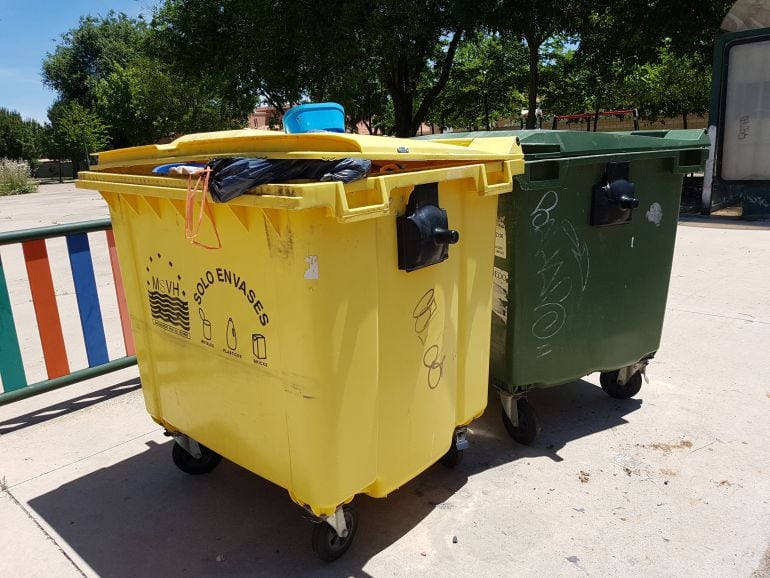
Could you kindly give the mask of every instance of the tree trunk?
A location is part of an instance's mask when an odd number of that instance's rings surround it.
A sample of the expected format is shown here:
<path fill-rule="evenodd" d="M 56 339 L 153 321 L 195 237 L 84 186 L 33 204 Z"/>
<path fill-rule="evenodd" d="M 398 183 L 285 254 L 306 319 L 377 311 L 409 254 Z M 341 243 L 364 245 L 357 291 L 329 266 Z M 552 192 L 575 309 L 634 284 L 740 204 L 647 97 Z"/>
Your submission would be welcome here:
<path fill-rule="evenodd" d="M 529 49 L 529 66 L 528 99 L 528 113 L 526 123 L 526 129 L 532 129 L 536 128 L 537 93 L 539 82 L 539 51 L 540 43 L 530 38 L 526 38 Z"/>
<path fill-rule="evenodd" d="M 395 125 L 395 132 L 397 137 L 409 137 L 414 136 L 412 129 L 412 124 L 413 102 L 414 95 L 409 82 L 409 70 L 407 58 L 402 56 L 387 72 L 384 79 L 384 83 L 386 88 L 390 94 L 393 102 Z"/>
<path fill-rule="evenodd" d="M 396 136 L 406 138 L 414 136 L 414 132 L 412 128 L 413 95 L 401 90 L 398 92 L 393 92 L 392 95 L 394 108 L 395 122 L 395 128 Z"/>
<path fill-rule="evenodd" d="M 448 80 L 458 45 L 464 33 L 463 29 L 457 29 L 448 46 L 446 54 L 441 65 L 441 71 L 438 80 L 424 96 L 421 103 L 412 120 L 412 133 L 408 136 L 413 136 L 421 126 L 431 106 L 445 86 Z"/>
<path fill-rule="evenodd" d="M 597 132 L 599 119 L 599 115 L 601 110 L 602 104 L 601 95 L 596 97 L 595 103 L 594 118 L 593 116 L 594 123 L 593 132 Z M 588 123 L 589 127 L 589 131 L 591 130 L 590 126 L 590 122 L 591 118 L 589 116 Z"/>
<path fill-rule="evenodd" d="M 683 129 L 687 129 L 687 117 L 688 117 L 687 113 L 683 113 L 682 117 L 683 119 Z"/>
<path fill-rule="evenodd" d="M 447 82 L 458 44 L 462 36 L 463 30 L 458 30 L 450 42 L 442 64 L 439 78 L 423 98 L 418 110 L 414 113 L 414 101 L 417 78 L 412 78 L 418 73 L 410 63 L 408 56 L 401 56 L 396 64 L 385 74 L 384 83 L 393 101 L 396 136 L 405 138 L 414 136 L 421 126 L 432 104 L 443 89 Z"/>

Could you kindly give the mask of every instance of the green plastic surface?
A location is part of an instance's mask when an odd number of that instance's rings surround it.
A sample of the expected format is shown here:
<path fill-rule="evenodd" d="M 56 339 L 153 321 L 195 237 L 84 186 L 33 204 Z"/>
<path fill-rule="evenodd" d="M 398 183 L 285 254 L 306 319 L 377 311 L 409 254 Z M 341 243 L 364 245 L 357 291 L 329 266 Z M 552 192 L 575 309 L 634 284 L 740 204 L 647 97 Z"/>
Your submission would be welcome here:
<path fill-rule="evenodd" d="M 566 131 L 517 131 L 439 135 L 451 139 L 517 134 L 525 153 L 525 174 L 515 178 L 513 192 L 499 197 L 491 355 L 491 377 L 496 385 L 515 393 L 571 381 L 593 372 L 616 370 L 655 354 L 659 346 L 672 264 L 683 173 L 701 170 L 707 154 L 708 138 L 703 130 L 679 131 L 641 131 L 635 133 L 589 133 Z M 600 227 L 590 225 L 594 185 L 602 184 L 607 162 L 629 162 L 629 180 L 634 183 L 639 207 L 633 210 L 631 223 Z"/>

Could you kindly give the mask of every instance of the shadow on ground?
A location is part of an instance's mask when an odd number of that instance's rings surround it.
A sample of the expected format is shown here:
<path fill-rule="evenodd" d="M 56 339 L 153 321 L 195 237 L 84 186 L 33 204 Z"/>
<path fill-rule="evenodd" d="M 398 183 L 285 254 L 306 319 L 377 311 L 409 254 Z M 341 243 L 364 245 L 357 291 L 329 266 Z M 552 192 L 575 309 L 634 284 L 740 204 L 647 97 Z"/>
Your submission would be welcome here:
<path fill-rule="evenodd" d="M 401 538 L 465 485 L 470 476 L 520 459 L 544 456 L 559 460 L 558 451 L 573 440 L 626 423 L 624 416 L 640 407 L 640 400 L 617 401 L 606 396 L 598 387 L 582 380 L 557 388 L 533 392 L 529 397 L 544 429 L 531 447 L 519 446 L 507 437 L 500 418 L 501 407 L 496 394 L 490 390 L 490 403 L 485 415 L 472 425 L 471 444 L 463 462 L 452 471 L 436 464 L 383 501 L 359 495 L 354 502 L 359 514 L 360 527 L 354 543 L 345 557 L 328 566 L 315 558 L 310 543 L 312 524 L 307 514 L 289 500 L 286 491 L 225 460 L 212 474 L 191 477 L 177 470 L 170 459 L 171 443 L 149 443 L 146 450 L 127 460 L 83 476 L 29 502 L 32 509 L 101 577 L 204 575 L 288 575 L 311 572 L 321 575 L 367 576 L 364 568 L 369 560 Z"/>
<path fill-rule="evenodd" d="M 135 378 L 56 404 L 16 417 L 0 422 L 0 435 L 9 433 L 53 419 L 96 404 L 102 401 L 139 389 L 141 385 L 139 378 Z"/>
<path fill-rule="evenodd" d="M 44 177 L 36 178 L 39 184 L 43 185 L 56 184 L 66 184 L 75 182 L 75 178 L 71 177 L 64 177 L 60 180 L 58 176 L 54 176 L 52 177 Z"/>

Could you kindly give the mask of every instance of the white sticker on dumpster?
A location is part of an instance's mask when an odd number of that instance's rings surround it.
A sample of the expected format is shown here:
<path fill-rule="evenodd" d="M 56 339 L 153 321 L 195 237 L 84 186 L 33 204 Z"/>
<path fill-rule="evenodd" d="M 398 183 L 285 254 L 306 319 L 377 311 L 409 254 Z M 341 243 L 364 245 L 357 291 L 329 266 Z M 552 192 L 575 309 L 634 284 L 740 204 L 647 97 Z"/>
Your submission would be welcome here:
<path fill-rule="evenodd" d="M 503 320 L 507 324 L 508 286 L 508 272 L 495 266 L 494 268 L 493 299 L 492 307 L 495 314 Z"/>
<path fill-rule="evenodd" d="M 318 257 L 319 256 L 311 255 L 305 258 L 308 266 L 304 274 L 304 279 L 311 280 L 315 280 L 319 278 Z"/>
<path fill-rule="evenodd" d="M 653 223 L 657 226 L 660 226 L 663 214 L 661 205 L 655 201 L 650 207 L 646 214 L 646 217 L 649 222 Z"/>
<path fill-rule="evenodd" d="M 507 253 L 506 255 L 507 247 L 506 241 L 505 216 L 498 216 L 497 220 L 495 244 L 495 256 L 505 259 L 507 258 Z"/>

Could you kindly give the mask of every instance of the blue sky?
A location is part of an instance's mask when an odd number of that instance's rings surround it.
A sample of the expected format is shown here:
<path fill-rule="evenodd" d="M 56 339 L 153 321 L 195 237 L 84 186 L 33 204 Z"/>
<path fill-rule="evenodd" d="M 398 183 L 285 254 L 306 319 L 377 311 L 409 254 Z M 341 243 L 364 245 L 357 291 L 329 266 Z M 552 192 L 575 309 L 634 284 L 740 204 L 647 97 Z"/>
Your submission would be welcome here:
<path fill-rule="evenodd" d="M 56 94 L 43 86 L 41 79 L 41 63 L 46 54 L 54 50 L 62 34 L 77 26 L 81 15 L 104 15 L 111 9 L 135 17 L 142 13 L 149 18 L 155 0 L 109 0 L 105 1 L 89 0 L 0 0 L 0 107 L 18 111 L 25 118 L 33 118 L 41 122 L 47 121 L 47 109 L 55 99 Z"/>

